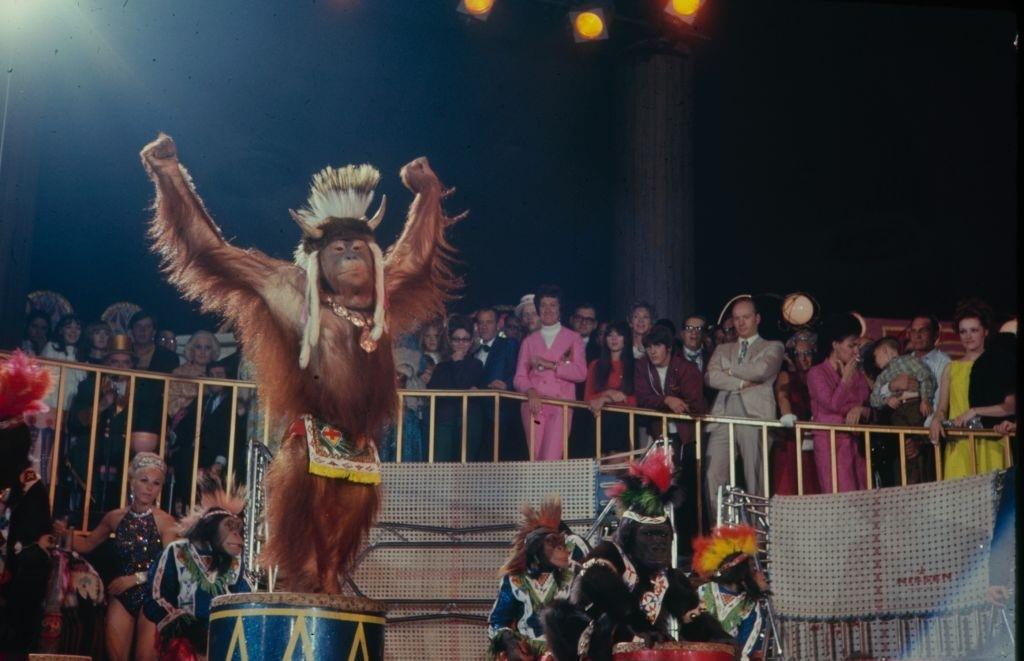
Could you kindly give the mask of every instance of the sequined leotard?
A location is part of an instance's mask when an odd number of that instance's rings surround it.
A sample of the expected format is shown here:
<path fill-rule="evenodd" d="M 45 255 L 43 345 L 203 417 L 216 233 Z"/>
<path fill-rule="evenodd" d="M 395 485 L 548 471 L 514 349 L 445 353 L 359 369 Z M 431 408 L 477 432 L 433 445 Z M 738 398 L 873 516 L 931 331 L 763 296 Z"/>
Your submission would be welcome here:
<path fill-rule="evenodd" d="M 137 514 L 128 509 L 115 530 L 115 546 L 119 564 L 120 575 L 130 575 L 139 572 L 148 572 L 152 562 L 159 558 L 163 548 L 161 537 L 152 511 Z M 146 594 L 146 584 L 136 585 L 117 596 L 127 611 L 134 616 L 139 613 Z"/>

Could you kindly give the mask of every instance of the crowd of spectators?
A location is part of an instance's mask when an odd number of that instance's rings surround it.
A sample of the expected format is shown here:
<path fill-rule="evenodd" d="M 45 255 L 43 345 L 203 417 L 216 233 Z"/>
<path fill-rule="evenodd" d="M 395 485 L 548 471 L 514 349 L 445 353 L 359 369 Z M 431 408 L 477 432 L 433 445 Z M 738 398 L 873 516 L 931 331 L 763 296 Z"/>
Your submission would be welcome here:
<path fill-rule="evenodd" d="M 796 430 L 796 422 L 889 425 L 922 431 L 900 435 L 875 433 L 870 444 L 872 482 L 883 487 L 907 483 L 960 476 L 1003 467 L 1003 451 L 996 434 L 979 434 L 973 447 L 945 434 L 948 428 L 1008 425 L 1015 412 L 1015 337 L 994 332 L 991 308 L 976 299 L 958 305 L 953 318 L 965 353 L 955 361 L 938 348 L 939 322 L 931 313 L 915 316 L 901 337 L 865 338 L 863 324 L 852 314 L 831 315 L 813 328 L 795 328 L 781 341 L 762 337 L 761 316 L 754 299 L 738 298 L 717 323 L 701 312 L 686 315 L 678 329 L 644 300 L 632 304 L 625 319 L 603 319 L 595 306 L 584 301 L 566 310 L 559 287 L 543 286 L 511 305 L 487 307 L 424 324 L 415 335 L 395 339 L 396 377 L 399 387 L 412 390 L 503 391 L 524 393 L 525 402 L 479 397 L 438 396 L 431 435 L 429 400 L 411 395 L 402 399 L 402 461 L 552 460 L 595 455 L 598 425 L 603 456 L 646 445 L 653 438 L 668 437 L 676 448 L 686 492 L 696 491 L 696 431 L 692 422 L 636 414 L 633 430 L 625 413 L 606 411 L 607 407 L 636 407 L 654 412 L 777 422 L 766 434 L 758 424 L 705 423 L 701 426 L 704 497 L 712 517 L 718 488 L 734 480 L 755 493 L 786 494 L 828 492 L 855 490 L 868 486 L 864 436 L 853 430 Z M 163 381 L 117 373 L 103 374 L 97 398 L 94 373 L 71 369 L 65 371 L 63 432 L 56 511 L 80 526 L 91 457 L 90 523 L 120 505 L 125 452 L 156 451 L 164 428 L 169 472 L 164 491 L 170 511 L 183 513 L 191 495 L 193 466 L 222 478 L 233 453 L 235 475 L 244 480 L 244 439 L 263 436 L 257 401 L 251 389 L 240 389 L 233 407 L 230 388 L 208 383 L 201 390 L 194 381 L 171 381 L 165 398 Z M 56 360 L 97 364 L 116 370 L 142 369 L 176 376 L 233 379 L 252 375 L 238 351 L 226 358 L 215 333 L 204 329 L 191 332 L 179 353 L 177 335 L 144 310 L 132 315 L 123 334 L 101 321 L 84 326 L 73 314 L 62 317 L 51 330 L 48 314 L 34 310 L 27 319 L 23 351 Z M 50 466 L 54 424 L 41 428 L 34 461 L 46 470 Z M 382 459 L 396 460 L 398 424 L 383 432 L 379 443 Z M 542 400 L 582 401 L 588 407 L 568 409 Z M 935 446 L 941 446 L 941 476 L 937 470 Z M 130 405 L 132 434 L 126 439 Z M 229 439 L 233 412 L 236 436 Z"/>

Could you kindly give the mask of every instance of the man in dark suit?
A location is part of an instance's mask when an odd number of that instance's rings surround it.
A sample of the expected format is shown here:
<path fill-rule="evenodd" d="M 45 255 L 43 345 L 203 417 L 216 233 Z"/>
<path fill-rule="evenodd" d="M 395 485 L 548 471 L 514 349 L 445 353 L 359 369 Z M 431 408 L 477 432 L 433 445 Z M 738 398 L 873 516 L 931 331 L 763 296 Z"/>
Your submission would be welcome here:
<path fill-rule="evenodd" d="M 706 373 L 711 354 L 707 346 L 707 333 L 708 327 L 707 318 L 701 314 L 693 313 L 685 318 L 684 325 L 678 336 L 683 346 L 681 355 L 697 367 L 703 380 Z M 704 391 L 705 401 L 711 403 L 714 399 L 717 391 L 705 385 Z"/>
<path fill-rule="evenodd" d="M 477 311 L 475 318 L 476 334 L 480 342 L 473 355 L 484 367 L 478 387 L 482 389 L 508 391 L 512 389 L 518 351 L 518 344 L 516 340 L 499 336 L 497 326 L 497 313 L 494 308 L 488 307 Z M 493 439 L 494 413 L 493 400 L 479 398 L 470 401 L 475 404 L 476 412 L 482 419 L 482 425 L 474 426 L 481 430 L 478 438 L 470 442 L 469 461 L 490 461 L 493 457 Z M 500 417 L 502 446 L 498 448 L 502 459 L 516 458 L 516 441 L 511 428 L 519 426 L 514 402 L 505 402 L 501 409 Z M 525 446 L 522 450 L 525 457 Z"/>
<path fill-rule="evenodd" d="M 600 357 L 601 351 L 596 330 L 598 324 L 595 306 L 587 302 L 577 304 L 570 319 L 571 326 L 583 339 L 585 350 L 585 362 L 589 366 L 591 362 Z M 575 415 L 569 438 L 569 447 L 570 457 L 593 457 L 596 450 L 596 427 L 594 418 L 590 415 Z M 584 400 L 586 381 L 576 383 L 576 398 L 579 402 Z"/>

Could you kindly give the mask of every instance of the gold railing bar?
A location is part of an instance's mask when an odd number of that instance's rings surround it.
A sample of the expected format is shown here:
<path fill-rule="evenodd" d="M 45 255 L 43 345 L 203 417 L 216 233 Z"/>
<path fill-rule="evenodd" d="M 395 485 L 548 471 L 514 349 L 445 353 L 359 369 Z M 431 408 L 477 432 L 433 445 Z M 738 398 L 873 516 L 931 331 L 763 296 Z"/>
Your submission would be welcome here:
<path fill-rule="evenodd" d="M 528 434 L 528 455 L 530 462 L 535 461 L 535 430 L 537 426 L 537 422 L 532 411 L 530 411 L 528 406 L 528 418 L 529 422 L 528 427 L 529 427 Z"/>
<path fill-rule="evenodd" d="M 119 502 L 121 508 L 126 505 L 128 485 L 128 470 L 131 446 L 131 438 L 134 408 L 136 396 L 136 380 L 134 376 L 129 377 L 128 391 L 129 395 L 127 405 L 124 451 L 122 463 L 121 480 L 121 489 Z"/>
<path fill-rule="evenodd" d="M 163 389 L 161 413 L 161 422 L 159 444 L 158 452 L 160 457 L 166 461 L 166 444 L 169 421 L 169 383 L 165 383 Z M 157 502 L 159 505 L 159 494 Z"/>
<path fill-rule="evenodd" d="M 768 425 L 761 425 L 761 467 L 764 471 L 764 498 L 771 498 L 770 487 L 768 480 L 770 479 L 768 472 L 768 464 L 770 463 L 768 455 Z"/>
<path fill-rule="evenodd" d="M 184 511 L 189 513 L 196 501 L 198 464 L 201 445 L 201 439 L 202 435 L 201 431 L 202 415 L 204 407 L 203 396 L 204 383 L 198 385 L 197 403 L 194 444 L 190 500 L 185 506 Z"/>
<path fill-rule="evenodd" d="M 628 427 L 629 439 L 629 446 L 630 450 L 634 450 L 636 446 L 635 439 L 635 415 L 632 409 L 629 413 Z"/>
<path fill-rule="evenodd" d="M 436 396 L 428 392 L 429 402 L 429 419 L 428 442 L 428 463 L 434 463 L 435 451 L 434 445 L 435 443 L 435 434 Z"/>
<path fill-rule="evenodd" d="M 970 459 L 971 471 L 971 475 L 978 475 L 977 452 L 977 448 L 974 434 L 969 434 L 967 438 Z"/>
<path fill-rule="evenodd" d="M 87 463 L 86 488 L 83 503 L 83 513 L 82 528 L 83 532 L 90 530 L 89 520 L 90 508 L 90 501 L 92 497 L 93 466 L 95 458 L 96 438 L 99 414 L 98 407 L 102 382 L 102 371 L 97 369 L 94 385 L 93 401 L 91 410 L 92 416 L 90 427 L 90 442 Z"/>
<path fill-rule="evenodd" d="M 632 450 L 630 451 L 626 451 L 615 453 L 609 454 L 601 457 L 599 461 L 607 461 L 616 460 L 622 458 L 632 458 L 639 455 L 644 451 L 640 450 Z"/>
<path fill-rule="evenodd" d="M 803 485 L 803 470 L 802 466 L 803 450 L 803 428 L 799 423 L 794 426 L 794 432 L 796 452 L 797 495 L 803 495 L 804 490 Z"/>
<path fill-rule="evenodd" d="M 566 461 L 569 457 L 569 426 L 570 414 L 568 405 L 563 405 L 562 414 L 562 424 L 563 448 L 562 459 Z"/>
<path fill-rule="evenodd" d="M 661 415 L 662 429 L 662 438 L 668 438 L 669 434 L 668 425 L 669 425 L 668 420 L 668 415 Z"/>
<path fill-rule="evenodd" d="M 908 482 L 907 467 L 906 444 L 906 437 L 904 432 L 899 432 L 898 436 L 899 446 L 899 454 L 901 477 L 901 486 L 907 486 Z"/>
<path fill-rule="evenodd" d="M 735 440 L 735 423 L 730 422 L 728 426 L 729 460 L 730 486 L 735 486 L 736 482 Z M 713 494 L 713 497 L 717 498 L 717 494 Z"/>
<path fill-rule="evenodd" d="M 865 449 L 866 488 L 869 490 L 873 489 L 873 470 L 871 452 L 871 431 L 866 431 L 864 435 Z"/>
<path fill-rule="evenodd" d="M 695 451 L 696 493 L 697 523 L 697 530 L 699 534 L 703 534 L 703 482 L 702 459 L 702 445 L 701 426 L 702 422 L 699 418 L 695 420 Z"/>
<path fill-rule="evenodd" d="M 942 461 L 942 447 L 940 443 L 932 444 L 935 457 L 935 461 L 936 481 L 943 481 L 944 477 Z"/>
<path fill-rule="evenodd" d="M 1003 446 L 1004 456 L 1004 463 L 1007 468 L 1012 467 L 1013 461 L 1009 435 L 1004 435 L 1001 440 Z"/>
<path fill-rule="evenodd" d="M 830 450 L 831 468 L 832 490 L 833 494 L 838 493 L 836 442 L 836 429 L 830 429 Z"/>
<path fill-rule="evenodd" d="M 461 411 L 462 415 L 461 434 L 461 463 L 467 463 L 467 447 L 468 443 L 467 439 L 468 433 L 468 402 L 469 400 L 467 396 L 463 395 L 461 399 Z"/>
<path fill-rule="evenodd" d="M 50 460 L 49 499 L 51 513 L 54 509 L 61 442 L 61 436 L 63 424 L 63 405 L 65 396 L 66 380 L 66 367 L 60 366 L 58 376 L 58 388 L 55 423 L 54 442 Z"/>
<path fill-rule="evenodd" d="M 398 409 L 396 427 L 396 463 L 402 463 L 403 440 L 405 404 L 404 403 L 404 394 L 398 391 Z"/>
<path fill-rule="evenodd" d="M 594 417 L 595 425 L 595 459 L 600 460 L 602 453 L 603 434 L 602 430 L 603 422 L 601 415 L 602 413 L 599 409 L 598 415 Z"/>
<path fill-rule="evenodd" d="M 234 477 L 233 469 L 234 463 L 235 442 L 237 429 L 236 425 L 237 415 L 238 394 L 236 386 L 232 386 L 231 391 L 232 395 L 231 404 L 229 428 L 228 448 L 226 474 L 226 485 L 232 485 Z"/>
<path fill-rule="evenodd" d="M 495 391 L 494 396 L 493 413 L 493 460 L 495 463 L 499 461 L 499 448 L 500 426 L 500 419 L 501 411 L 500 407 L 501 399 L 501 394 Z"/>

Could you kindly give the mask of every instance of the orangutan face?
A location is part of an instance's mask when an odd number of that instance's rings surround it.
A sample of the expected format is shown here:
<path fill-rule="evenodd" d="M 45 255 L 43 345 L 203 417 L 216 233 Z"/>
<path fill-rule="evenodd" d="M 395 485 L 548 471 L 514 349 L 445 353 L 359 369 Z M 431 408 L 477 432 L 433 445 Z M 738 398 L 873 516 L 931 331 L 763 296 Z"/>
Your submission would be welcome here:
<path fill-rule="evenodd" d="M 339 239 L 332 242 L 319 253 L 320 267 L 323 278 L 331 292 L 347 297 L 359 297 L 364 296 L 368 298 L 367 307 L 372 300 L 374 271 L 373 256 L 366 241 L 360 239 L 348 240 Z"/>
<path fill-rule="evenodd" d="M 659 524 L 644 524 L 638 527 L 634 542 L 633 555 L 638 563 L 649 569 L 654 570 L 668 567 L 671 563 L 672 531 L 670 524 L 666 522 Z"/>

